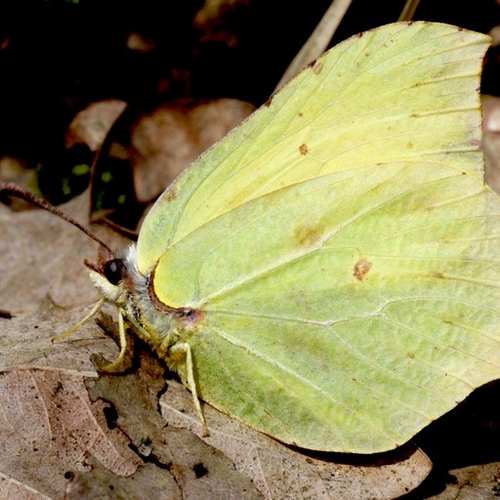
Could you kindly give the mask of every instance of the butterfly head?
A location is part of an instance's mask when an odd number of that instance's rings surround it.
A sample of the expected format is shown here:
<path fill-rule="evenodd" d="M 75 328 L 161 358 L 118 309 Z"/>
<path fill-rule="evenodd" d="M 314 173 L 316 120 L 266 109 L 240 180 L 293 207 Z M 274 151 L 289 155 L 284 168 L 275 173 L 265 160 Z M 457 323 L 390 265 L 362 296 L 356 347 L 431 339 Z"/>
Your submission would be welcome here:
<path fill-rule="evenodd" d="M 147 285 L 147 279 L 137 270 L 136 261 L 136 249 L 135 245 L 131 245 L 123 255 L 116 255 L 110 251 L 105 247 L 101 247 L 97 263 L 92 263 L 85 260 L 85 265 L 89 268 L 91 279 L 96 287 L 103 295 L 108 300 L 115 303 L 118 307 L 123 308 L 132 299 L 134 295 L 141 292 Z"/>

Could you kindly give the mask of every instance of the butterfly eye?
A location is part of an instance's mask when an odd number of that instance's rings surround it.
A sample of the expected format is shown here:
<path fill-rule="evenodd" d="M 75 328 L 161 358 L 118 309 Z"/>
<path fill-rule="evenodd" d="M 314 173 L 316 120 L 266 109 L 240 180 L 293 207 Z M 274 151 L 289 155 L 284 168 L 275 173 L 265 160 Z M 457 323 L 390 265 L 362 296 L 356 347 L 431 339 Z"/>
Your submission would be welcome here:
<path fill-rule="evenodd" d="M 120 282 L 124 274 L 125 269 L 125 265 L 122 259 L 113 259 L 106 262 L 104 266 L 104 275 L 111 284 L 116 285 Z"/>

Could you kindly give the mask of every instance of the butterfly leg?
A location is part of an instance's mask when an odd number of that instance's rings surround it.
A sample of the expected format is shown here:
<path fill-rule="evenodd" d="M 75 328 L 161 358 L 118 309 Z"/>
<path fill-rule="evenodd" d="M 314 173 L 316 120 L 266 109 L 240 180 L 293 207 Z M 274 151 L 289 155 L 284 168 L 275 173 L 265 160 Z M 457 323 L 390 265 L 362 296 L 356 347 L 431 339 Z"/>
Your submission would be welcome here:
<path fill-rule="evenodd" d="M 125 325 L 123 315 L 121 309 L 118 312 L 119 333 L 120 349 L 120 353 L 115 361 L 99 369 L 99 371 L 109 373 L 113 373 L 117 371 L 122 371 L 121 366 L 125 357 L 127 346 L 127 341 L 125 329 Z"/>
<path fill-rule="evenodd" d="M 177 343 L 169 349 L 169 356 L 174 359 L 180 355 L 185 359 L 186 366 L 187 382 L 192 395 L 194 405 L 202 426 L 202 435 L 207 436 L 210 434 L 202 411 L 197 393 L 195 380 L 194 379 L 194 374 L 192 356 L 191 350 L 189 344 L 185 343 Z"/>
<path fill-rule="evenodd" d="M 113 362 L 99 369 L 99 371 L 111 373 L 123 370 L 121 366 L 125 357 L 127 347 L 127 343 L 124 320 L 120 310 L 118 317 L 119 325 L 120 352 L 117 359 Z M 97 312 L 102 306 L 105 301 L 105 298 L 99 300 L 90 312 L 90 313 L 72 327 L 58 335 L 51 337 L 51 341 L 54 342 L 61 341 L 76 331 L 97 313 Z"/>
<path fill-rule="evenodd" d="M 97 312 L 102 306 L 105 301 L 103 297 L 95 305 L 89 313 L 81 320 L 70 328 L 63 332 L 55 336 L 51 337 L 51 342 L 57 342 L 62 340 L 66 338 L 76 331 L 82 326 L 97 313 Z"/>

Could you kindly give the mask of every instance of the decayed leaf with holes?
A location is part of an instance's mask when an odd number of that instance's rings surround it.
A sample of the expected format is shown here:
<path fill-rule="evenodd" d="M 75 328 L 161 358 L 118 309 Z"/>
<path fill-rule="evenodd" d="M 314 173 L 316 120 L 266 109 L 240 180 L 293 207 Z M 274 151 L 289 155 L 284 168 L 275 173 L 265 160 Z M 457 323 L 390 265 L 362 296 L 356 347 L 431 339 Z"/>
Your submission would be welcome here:
<path fill-rule="evenodd" d="M 4 481 L 2 488 L 8 488 L 14 498 L 22 498 L 23 493 L 36 491 L 50 498 L 60 498 L 67 482 L 64 473 L 71 470 L 78 471 L 90 470 L 87 457 L 93 456 L 112 473 L 121 476 L 134 474 L 141 462 L 128 446 L 128 439 L 117 429 L 109 431 L 102 409 L 106 405 L 102 402 L 90 403 L 83 381 L 83 376 L 52 370 L 16 370 L 0 373 L 0 393 L 2 404 L 0 438 L 0 471 Z"/>

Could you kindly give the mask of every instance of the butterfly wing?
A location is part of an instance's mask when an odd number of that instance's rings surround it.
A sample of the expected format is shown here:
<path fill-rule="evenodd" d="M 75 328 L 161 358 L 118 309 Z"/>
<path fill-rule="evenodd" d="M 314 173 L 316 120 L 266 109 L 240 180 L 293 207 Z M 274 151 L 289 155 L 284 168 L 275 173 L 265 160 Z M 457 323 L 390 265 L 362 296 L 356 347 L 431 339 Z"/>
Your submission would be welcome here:
<path fill-rule="evenodd" d="M 160 301 L 173 307 L 191 307 L 201 312 L 198 325 L 187 339 L 193 353 L 196 379 L 201 397 L 223 411 L 280 440 L 310 449 L 370 453 L 395 448 L 465 398 L 474 388 L 500 376 L 500 259 L 497 251 L 500 238 L 500 202 L 483 184 L 479 140 L 478 75 L 486 38 L 445 25 L 418 23 L 385 26 L 342 44 L 304 72 L 254 116 L 205 155 L 167 191 L 147 219 L 141 237 L 154 239 L 152 251 L 139 239 L 139 260 L 145 269 L 155 266 L 154 289 Z"/>
<path fill-rule="evenodd" d="M 477 147 L 480 136 L 477 87 L 480 62 L 489 38 L 447 25 L 420 22 L 411 24 L 397 23 L 372 30 L 346 40 L 311 65 L 240 126 L 204 154 L 167 189 L 149 213 L 138 240 L 138 266 L 147 275 L 166 248 L 212 219 L 252 199 L 288 185 L 331 173 L 384 162 L 429 160 L 482 174 L 482 156 Z"/>
<path fill-rule="evenodd" d="M 207 224 L 207 232 L 198 229 L 164 253 L 155 272 L 155 288 L 161 300 L 170 305 L 192 307 L 204 312 L 200 325 L 190 339 L 201 397 L 222 410 L 283 441 L 308 448 L 352 452 L 375 452 L 396 447 L 466 397 L 474 388 L 500 376 L 500 305 L 498 244 L 500 237 L 500 207 L 497 198 L 472 177 L 434 163 L 402 163 L 362 169 L 350 178 L 336 173 L 300 183 L 254 200 Z"/>

